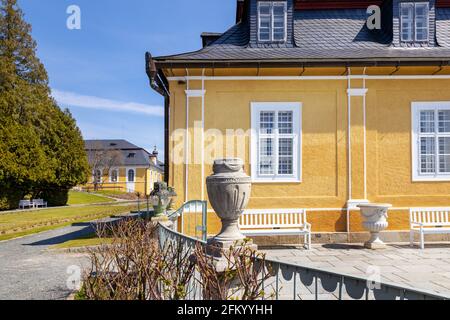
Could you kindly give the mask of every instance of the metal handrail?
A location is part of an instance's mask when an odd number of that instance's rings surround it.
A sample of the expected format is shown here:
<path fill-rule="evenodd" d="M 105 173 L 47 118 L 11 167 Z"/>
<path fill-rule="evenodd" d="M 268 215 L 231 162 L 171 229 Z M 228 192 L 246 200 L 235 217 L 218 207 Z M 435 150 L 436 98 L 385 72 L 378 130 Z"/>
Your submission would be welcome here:
<path fill-rule="evenodd" d="M 409 287 L 381 281 L 376 284 L 376 288 L 371 288 L 368 284 L 374 284 L 372 280 L 365 278 L 306 266 L 298 264 L 287 263 L 275 260 L 265 259 L 264 262 L 271 266 L 274 273 L 269 282 L 266 279 L 263 290 L 267 293 L 270 286 L 275 292 L 274 300 L 296 300 L 306 298 L 300 294 L 299 289 L 303 288 L 305 293 L 315 300 L 319 300 L 323 296 L 340 300 L 354 299 L 361 300 L 450 300 L 450 296 L 439 294 L 424 290 L 420 290 Z M 163 246 L 168 239 L 177 240 L 188 250 L 193 250 L 197 244 L 206 245 L 204 241 L 187 236 L 161 225 L 159 227 L 160 242 Z M 197 292 L 195 299 L 199 297 Z"/>
<path fill-rule="evenodd" d="M 174 222 L 177 230 L 178 225 L 177 224 L 178 217 L 181 217 L 181 234 L 184 234 L 184 218 L 186 213 L 191 213 L 193 207 L 194 211 L 194 223 L 196 227 L 195 234 L 197 234 L 197 231 L 201 231 L 201 240 L 206 241 L 207 237 L 207 202 L 199 200 L 193 200 L 185 203 L 177 210 L 169 214 L 169 219 Z M 197 213 L 201 211 L 202 217 L 202 223 L 201 228 L 198 228 L 197 219 Z M 197 210 L 200 208 L 202 210 Z"/>

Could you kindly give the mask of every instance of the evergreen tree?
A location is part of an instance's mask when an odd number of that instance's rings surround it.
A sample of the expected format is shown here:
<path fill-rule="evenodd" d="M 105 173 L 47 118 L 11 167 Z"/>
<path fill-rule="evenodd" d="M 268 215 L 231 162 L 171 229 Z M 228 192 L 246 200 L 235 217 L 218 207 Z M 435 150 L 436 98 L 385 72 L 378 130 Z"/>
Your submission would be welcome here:
<path fill-rule="evenodd" d="M 86 182 L 88 166 L 81 134 L 68 110 L 62 111 L 51 97 L 46 70 L 36 55 L 36 44 L 31 35 L 31 26 L 24 21 L 22 12 L 17 4 L 17 0 L 0 0 L 0 192 L 0 209 L 16 207 L 19 199 L 28 194 L 34 197 L 45 196 L 50 204 L 59 205 L 64 204 L 68 189 L 78 184 Z"/>

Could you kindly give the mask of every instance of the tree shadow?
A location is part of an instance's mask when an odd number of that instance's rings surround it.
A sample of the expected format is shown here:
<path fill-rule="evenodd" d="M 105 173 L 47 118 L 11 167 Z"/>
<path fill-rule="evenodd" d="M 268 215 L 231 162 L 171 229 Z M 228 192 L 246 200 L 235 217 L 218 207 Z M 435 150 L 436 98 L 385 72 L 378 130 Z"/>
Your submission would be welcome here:
<path fill-rule="evenodd" d="M 350 244 L 323 244 L 322 247 L 326 249 L 335 250 L 368 250 L 362 245 L 354 244 L 348 243 Z"/>
<path fill-rule="evenodd" d="M 23 244 L 26 246 L 50 246 L 59 244 L 64 243 L 68 241 L 77 239 L 89 236 L 94 234 L 99 228 L 103 228 L 114 223 L 114 221 L 110 221 L 106 222 L 91 222 L 75 223 L 70 226 L 77 227 L 84 227 L 82 229 L 68 233 L 58 236 L 38 241 L 31 243 Z"/>

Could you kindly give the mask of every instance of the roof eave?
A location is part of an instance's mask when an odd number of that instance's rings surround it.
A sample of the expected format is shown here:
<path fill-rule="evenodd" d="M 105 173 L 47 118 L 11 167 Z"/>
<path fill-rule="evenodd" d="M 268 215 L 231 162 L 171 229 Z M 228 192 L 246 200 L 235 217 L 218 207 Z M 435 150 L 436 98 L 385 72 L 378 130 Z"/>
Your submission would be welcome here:
<path fill-rule="evenodd" d="M 276 68 L 299 67 L 340 67 L 344 66 L 349 67 L 366 67 L 371 66 L 375 67 L 386 66 L 446 66 L 450 65 L 450 57 L 438 57 L 436 58 L 383 58 L 347 59 L 305 59 L 273 60 L 196 60 L 160 60 L 155 62 L 158 69 L 163 69 L 168 68 L 172 69 L 177 68 Z"/>

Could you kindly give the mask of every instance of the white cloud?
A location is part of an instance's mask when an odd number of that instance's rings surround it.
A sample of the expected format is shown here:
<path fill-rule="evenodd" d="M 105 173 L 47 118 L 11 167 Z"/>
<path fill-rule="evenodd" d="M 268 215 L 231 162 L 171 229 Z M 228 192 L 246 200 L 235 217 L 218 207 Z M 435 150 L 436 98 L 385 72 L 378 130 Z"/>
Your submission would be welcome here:
<path fill-rule="evenodd" d="M 119 112 L 136 113 L 154 116 L 164 116 L 164 111 L 163 107 L 131 102 L 125 102 L 92 96 L 81 95 L 76 93 L 57 90 L 53 89 L 52 91 L 52 95 L 59 104 L 65 107 L 76 107 L 92 109 L 106 110 Z"/>

